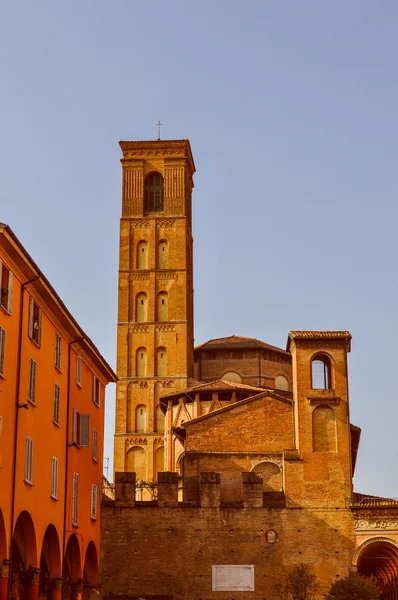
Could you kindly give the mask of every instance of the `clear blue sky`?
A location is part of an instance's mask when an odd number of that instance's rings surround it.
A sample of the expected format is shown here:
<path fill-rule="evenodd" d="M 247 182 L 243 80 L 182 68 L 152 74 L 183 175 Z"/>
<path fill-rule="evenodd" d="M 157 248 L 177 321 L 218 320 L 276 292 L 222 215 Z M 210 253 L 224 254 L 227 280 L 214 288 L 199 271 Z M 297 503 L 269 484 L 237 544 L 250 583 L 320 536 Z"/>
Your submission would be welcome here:
<path fill-rule="evenodd" d="M 397 207 L 398 5 L 395 1 L 345 0 L 228 1 L 76 0 L 65 2 L 23 0 L 2 3 L 0 17 L 0 219 L 9 224 L 56 288 L 62 298 L 113 367 L 115 360 L 119 215 L 121 208 L 119 139 L 156 139 L 156 121 L 162 119 L 162 138 L 190 138 L 196 164 L 194 202 L 196 343 L 230 334 L 253 336 L 284 348 L 289 329 L 349 329 L 353 336 L 350 370 L 351 421 L 363 428 L 355 486 L 361 492 L 398 496 L 397 465 L 398 454 L 397 339 Z M 114 414 L 114 389 L 108 388 L 106 456 L 112 457 Z"/>

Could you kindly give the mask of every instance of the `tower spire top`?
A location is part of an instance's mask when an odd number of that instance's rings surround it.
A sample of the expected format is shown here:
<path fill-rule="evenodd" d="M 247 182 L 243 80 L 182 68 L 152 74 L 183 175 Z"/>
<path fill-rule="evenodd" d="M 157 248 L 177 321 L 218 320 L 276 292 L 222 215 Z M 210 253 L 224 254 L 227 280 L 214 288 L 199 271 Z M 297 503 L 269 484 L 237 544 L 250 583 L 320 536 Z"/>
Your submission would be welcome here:
<path fill-rule="evenodd" d="M 158 131 L 158 140 L 160 140 L 161 139 L 160 134 L 160 127 L 164 125 L 160 122 L 160 118 L 157 123 Z"/>

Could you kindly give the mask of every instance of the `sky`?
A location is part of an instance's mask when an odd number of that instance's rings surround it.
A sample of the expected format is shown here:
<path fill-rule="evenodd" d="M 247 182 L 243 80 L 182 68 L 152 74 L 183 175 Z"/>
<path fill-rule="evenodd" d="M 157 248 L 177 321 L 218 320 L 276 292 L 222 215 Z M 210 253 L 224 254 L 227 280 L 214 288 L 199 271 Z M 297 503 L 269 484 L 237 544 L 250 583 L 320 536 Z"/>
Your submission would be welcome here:
<path fill-rule="evenodd" d="M 121 153 L 117 141 L 157 139 L 157 119 L 162 120 L 162 139 L 189 138 L 195 159 L 194 224 L 195 343 L 233 334 L 255 337 L 284 349 L 289 329 L 349 330 L 353 337 L 349 366 L 351 421 L 363 429 L 354 486 L 358 492 L 398 497 L 398 397 L 393 375 L 397 370 L 398 298 L 397 261 L 398 9 L 396 1 L 237 0 L 156 0 L 70 0 L 66 2 L 19 0 L 1 3 L 0 16 L 0 221 L 8 223 L 110 364 L 115 368 L 117 303 L 118 236 L 121 207 Z M 115 390 L 112 384 L 107 389 L 105 457 L 110 459 L 109 477 L 112 471 Z"/>

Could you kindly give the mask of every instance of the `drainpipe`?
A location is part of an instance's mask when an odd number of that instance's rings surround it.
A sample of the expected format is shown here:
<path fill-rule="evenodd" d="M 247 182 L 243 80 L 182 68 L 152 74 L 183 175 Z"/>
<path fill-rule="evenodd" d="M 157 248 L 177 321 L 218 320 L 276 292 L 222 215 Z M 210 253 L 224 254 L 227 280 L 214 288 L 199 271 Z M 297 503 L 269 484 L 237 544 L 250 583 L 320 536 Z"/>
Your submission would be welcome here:
<path fill-rule="evenodd" d="M 12 488 L 11 493 L 11 507 L 10 530 L 10 568 L 7 591 L 7 598 L 10 599 L 12 588 L 12 570 L 13 548 L 14 519 L 15 515 L 16 474 L 17 450 L 18 425 L 19 417 L 19 408 L 20 380 L 21 367 L 22 347 L 22 332 L 23 324 L 24 294 L 26 286 L 41 278 L 41 274 L 29 280 L 21 285 L 21 296 L 19 320 L 18 345 L 17 357 L 16 380 L 15 405 L 14 443 L 13 448 Z"/>
<path fill-rule="evenodd" d="M 62 554 L 61 569 L 62 567 L 61 576 L 62 574 L 66 548 L 65 546 L 66 542 L 66 531 L 67 509 L 67 500 L 68 478 L 69 449 L 69 438 L 70 394 L 71 354 L 71 346 L 84 340 L 84 337 L 81 337 L 68 344 L 68 359 L 67 382 L 67 403 L 66 426 L 66 437 L 65 448 L 66 448 L 65 463 L 64 496 L 64 510 L 63 523 Z"/>

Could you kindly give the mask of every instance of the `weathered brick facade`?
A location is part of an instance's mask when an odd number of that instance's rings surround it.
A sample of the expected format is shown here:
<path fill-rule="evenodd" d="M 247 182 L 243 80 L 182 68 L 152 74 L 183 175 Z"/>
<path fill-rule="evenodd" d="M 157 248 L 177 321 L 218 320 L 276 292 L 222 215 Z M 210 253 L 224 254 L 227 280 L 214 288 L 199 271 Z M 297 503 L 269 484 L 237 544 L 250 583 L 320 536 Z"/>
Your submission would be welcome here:
<path fill-rule="evenodd" d="M 295 566 L 305 562 L 319 578 L 319 599 L 334 580 L 346 576 L 351 567 L 378 577 L 384 600 L 398 600 L 394 576 L 398 571 L 398 502 L 353 497 L 352 480 L 361 431 L 349 421 L 347 354 L 351 338 L 348 332 L 291 331 L 285 351 L 255 339 L 235 336 L 211 340 L 193 350 L 193 315 L 191 194 L 194 166 L 188 140 L 158 142 L 120 142 L 123 153 L 123 204 L 120 245 L 118 351 L 115 450 L 115 500 L 104 498 L 102 508 L 101 578 L 104 596 L 151 600 L 278 600 L 274 585 Z M 156 500 L 141 494 L 142 482 L 158 478 Z M 380 527 L 386 535 L 377 537 Z"/>

